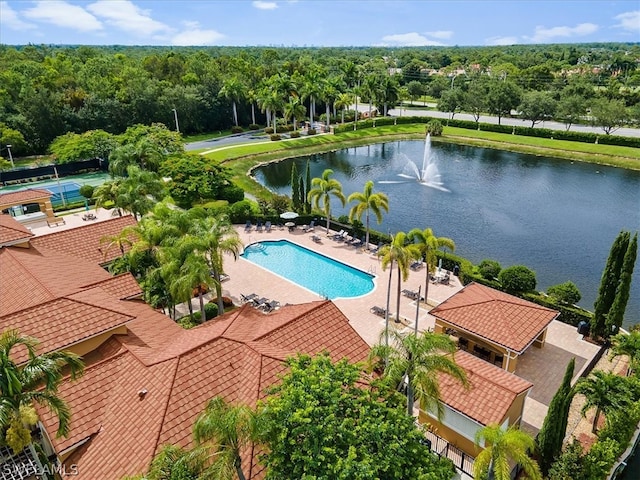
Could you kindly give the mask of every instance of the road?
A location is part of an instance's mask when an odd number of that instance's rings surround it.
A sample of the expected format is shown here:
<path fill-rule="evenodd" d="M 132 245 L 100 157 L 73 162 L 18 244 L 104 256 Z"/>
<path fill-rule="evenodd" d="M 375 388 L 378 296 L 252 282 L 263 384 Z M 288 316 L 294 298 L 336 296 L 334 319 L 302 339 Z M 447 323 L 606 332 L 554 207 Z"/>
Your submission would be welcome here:
<path fill-rule="evenodd" d="M 406 109 L 390 109 L 388 113 L 392 116 L 428 116 L 445 120 L 450 118 L 450 113 L 432 110 Z M 603 130 L 598 127 L 594 127 L 586 125 L 572 125 L 569 131 L 588 132 L 604 135 Z M 520 126 L 531 127 L 531 121 L 512 118 L 507 118 L 503 117 L 500 124 L 512 126 Z M 534 128 L 546 128 L 556 130 L 566 130 L 566 125 L 562 123 L 553 121 L 547 121 L 536 124 Z M 611 134 L 632 137 L 640 137 L 640 128 L 621 128 Z M 484 115 L 480 117 L 480 123 L 498 124 L 498 118 Z M 454 118 L 462 120 L 475 121 L 472 115 L 463 113 L 456 113 Z M 367 111 L 368 107 L 361 109 L 359 104 L 359 111 Z"/>

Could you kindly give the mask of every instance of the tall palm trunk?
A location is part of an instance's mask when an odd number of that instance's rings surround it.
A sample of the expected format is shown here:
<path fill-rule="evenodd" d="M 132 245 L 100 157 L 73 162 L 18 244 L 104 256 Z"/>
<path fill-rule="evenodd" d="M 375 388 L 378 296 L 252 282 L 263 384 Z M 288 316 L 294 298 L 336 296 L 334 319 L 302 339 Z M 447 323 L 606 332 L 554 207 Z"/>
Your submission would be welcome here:
<path fill-rule="evenodd" d="M 399 312 L 400 308 L 401 288 L 401 270 L 399 265 L 397 265 L 398 276 L 397 293 L 397 297 L 396 314 L 395 323 L 399 323 L 400 321 Z"/>
<path fill-rule="evenodd" d="M 236 102 L 234 101 L 233 100 L 232 104 L 234 120 L 235 126 L 238 126 L 238 117 L 237 113 Z"/>
<path fill-rule="evenodd" d="M 255 107 L 253 101 L 251 104 L 251 108 L 252 122 L 255 126 L 256 123 L 255 112 Z"/>
<path fill-rule="evenodd" d="M 389 345 L 389 322 L 390 300 L 391 288 L 393 269 L 393 260 L 390 266 L 389 277 L 386 302 L 385 317 L 385 345 L 388 349 Z M 389 365 L 388 364 L 388 356 L 385 360 L 385 364 Z"/>
<path fill-rule="evenodd" d="M 366 232 L 365 243 L 365 247 L 368 252 L 369 249 L 369 238 L 370 240 L 369 231 L 370 220 L 369 215 L 369 210 L 367 210 L 366 213 Z"/>
<path fill-rule="evenodd" d="M 201 322 L 205 322 L 206 320 L 205 310 L 204 305 L 204 300 L 202 290 L 202 288 L 199 288 L 198 291 L 199 302 L 201 317 Z"/>
<path fill-rule="evenodd" d="M 239 480 L 246 480 L 246 478 L 243 471 L 242 470 L 241 465 L 241 461 L 239 457 L 235 459 L 235 469 Z"/>
<path fill-rule="evenodd" d="M 426 306 L 428 303 L 428 297 L 429 279 L 430 281 L 429 275 L 429 271 L 430 267 L 429 262 L 429 247 L 427 246 L 425 254 L 426 272 L 425 277 L 426 275 L 425 283 L 424 300 Z"/>

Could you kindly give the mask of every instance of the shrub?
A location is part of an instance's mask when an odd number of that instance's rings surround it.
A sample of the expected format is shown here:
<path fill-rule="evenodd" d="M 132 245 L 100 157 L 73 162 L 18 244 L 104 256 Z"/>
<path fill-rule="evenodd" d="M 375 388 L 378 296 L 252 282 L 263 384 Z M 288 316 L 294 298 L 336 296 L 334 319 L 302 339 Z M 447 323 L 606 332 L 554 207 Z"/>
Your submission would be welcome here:
<path fill-rule="evenodd" d="M 490 280 L 496 279 L 500 273 L 501 269 L 500 263 L 496 261 L 488 259 L 483 259 L 478 267 L 478 271 L 483 278 Z"/>
<path fill-rule="evenodd" d="M 229 208 L 230 216 L 230 220 L 234 223 L 242 223 L 251 217 L 253 213 L 252 202 L 248 200 L 242 200 L 232 204 Z"/>
<path fill-rule="evenodd" d="M 547 291 L 548 295 L 552 297 L 559 302 L 571 305 L 575 304 L 581 300 L 581 294 L 576 285 L 572 281 L 567 281 L 567 282 L 548 287 Z"/>
<path fill-rule="evenodd" d="M 222 297 L 223 305 L 224 309 L 230 308 L 234 306 L 233 300 L 229 297 L 225 296 Z M 210 301 L 211 304 L 215 304 L 217 310 L 217 303 L 218 301 L 217 297 Z"/>
<path fill-rule="evenodd" d="M 431 120 L 427 125 L 426 128 L 427 133 L 429 133 L 433 136 L 438 136 L 442 135 L 443 129 L 442 123 L 438 120 L 433 119 L 435 120 Z"/>
<path fill-rule="evenodd" d="M 253 131 L 261 129 L 259 128 L 261 127 L 257 124 L 250 124 L 248 127 L 249 130 L 253 130 Z"/>
<path fill-rule="evenodd" d="M 308 135 L 316 135 L 317 132 L 316 131 L 314 128 L 309 128 L 307 132 Z"/>
<path fill-rule="evenodd" d="M 281 135 L 277 134 L 271 134 L 270 136 L 270 140 L 273 141 L 277 141 L 281 140 Z"/>
<path fill-rule="evenodd" d="M 300 132 L 296 131 L 292 131 L 290 134 L 290 138 L 299 138 L 300 136 Z"/>
<path fill-rule="evenodd" d="M 79 190 L 80 195 L 88 199 L 92 198 L 94 191 L 94 187 L 90 185 L 82 185 Z"/>
<path fill-rule="evenodd" d="M 527 267 L 522 265 L 514 265 L 516 266 L 508 267 L 500 272 L 498 278 L 504 290 L 509 293 L 515 293 L 526 292 L 534 290 L 536 286 L 536 280 L 535 273 Z"/>
<path fill-rule="evenodd" d="M 177 321 L 178 325 L 185 329 L 190 329 L 198 325 L 191 317 L 192 316 L 186 316 L 184 317 L 183 317 Z M 197 312 L 198 314 L 201 312 Z"/>
<path fill-rule="evenodd" d="M 266 127 L 264 131 L 265 131 L 266 134 L 273 134 L 274 132 L 274 131 L 273 127 Z"/>
<path fill-rule="evenodd" d="M 218 195 L 219 199 L 223 200 L 227 200 L 228 202 L 233 204 L 243 200 L 244 198 L 244 191 L 243 189 L 232 184 L 228 184 L 220 188 Z"/>
<path fill-rule="evenodd" d="M 218 315 L 218 307 L 216 303 L 208 302 L 210 303 L 205 304 L 205 316 L 206 320 L 210 320 Z"/>
<path fill-rule="evenodd" d="M 240 126 L 232 126 L 231 130 L 232 134 L 236 134 L 241 133 L 244 131 L 242 127 Z"/>

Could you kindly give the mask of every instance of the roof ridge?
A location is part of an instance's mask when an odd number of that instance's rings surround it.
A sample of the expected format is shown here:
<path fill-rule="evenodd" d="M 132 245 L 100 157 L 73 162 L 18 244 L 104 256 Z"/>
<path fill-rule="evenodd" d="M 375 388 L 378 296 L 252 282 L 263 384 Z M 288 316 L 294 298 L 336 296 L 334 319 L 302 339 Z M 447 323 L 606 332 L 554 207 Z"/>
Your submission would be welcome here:
<path fill-rule="evenodd" d="M 264 333 L 260 336 L 255 338 L 254 341 L 260 340 L 269 335 L 276 332 L 295 321 L 300 319 L 304 315 L 306 315 L 328 304 L 333 303 L 329 300 L 325 300 L 318 303 L 318 304 L 307 310 L 303 313 L 297 315 L 286 321 L 280 325 Z M 304 305 L 303 303 L 299 305 Z"/>
<path fill-rule="evenodd" d="M 118 278 L 123 277 L 130 275 L 135 279 L 131 273 L 127 271 L 116 275 L 114 275 L 108 278 L 91 283 L 82 285 L 82 288 L 89 288 L 97 286 L 106 282 L 108 282 Z"/>
<path fill-rule="evenodd" d="M 512 382 L 508 382 L 509 387 L 505 382 L 505 384 L 501 384 L 489 377 L 479 374 L 477 370 L 471 369 L 472 373 L 482 378 L 486 381 L 492 384 L 517 395 L 525 391 L 526 390 L 515 390 L 510 387 Z M 500 371 L 502 376 L 514 376 L 530 384 L 530 385 L 527 389 L 534 387 L 529 381 L 518 376 L 513 373 L 491 364 L 484 362 L 490 367 L 496 368 Z M 485 360 L 479 360 L 483 362 Z"/>
<path fill-rule="evenodd" d="M 169 387 L 169 393 L 166 398 L 164 409 L 159 425 L 158 432 L 154 444 L 155 445 L 153 450 L 152 459 L 156 456 L 158 447 L 160 446 L 159 442 L 163 429 L 170 401 L 172 397 L 176 378 L 180 362 L 180 356 L 178 356 L 175 365 L 174 371 L 171 380 L 171 384 Z"/>
<path fill-rule="evenodd" d="M 129 313 L 124 313 L 121 311 L 115 310 L 112 308 L 94 304 L 80 299 L 70 298 L 74 295 L 79 295 L 84 294 L 90 291 L 91 289 L 83 290 L 70 294 L 60 297 L 80 304 L 87 305 L 91 307 L 97 308 L 125 316 L 132 320 L 138 317 Z M 122 301 L 113 297 L 109 297 L 109 300 Z"/>

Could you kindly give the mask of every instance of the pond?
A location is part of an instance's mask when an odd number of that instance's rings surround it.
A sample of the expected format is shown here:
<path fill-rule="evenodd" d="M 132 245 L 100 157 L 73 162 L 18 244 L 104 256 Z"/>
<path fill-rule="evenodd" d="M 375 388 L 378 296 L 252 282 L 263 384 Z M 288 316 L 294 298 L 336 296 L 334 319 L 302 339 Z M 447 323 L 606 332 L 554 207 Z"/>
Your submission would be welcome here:
<path fill-rule="evenodd" d="M 355 191 L 362 191 L 367 180 L 375 181 L 374 190 L 388 194 L 390 211 L 379 225 L 373 220 L 372 228 L 384 232 L 408 231 L 413 228 L 432 228 L 436 236 L 450 237 L 456 242 L 457 253 L 477 263 L 486 258 L 499 261 L 503 267 L 522 263 L 536 272 L 539 291 L 571 279 L 582 292 L 581 306 L 592 309 L 602 273 L 612 242 L 622 229 L 634 232 L 640 229 L 640 172 L 551 158 L 449 144 L 435 143 L 427 150 L 431 165 L 424 169 L 423 161 L 426 148 L 424 141 L 396 141 L 287 160 L 263 166 L 253 171 L 257 181 L 280 194 L 291 195 L 290 180 L 291 166 L 295 161 L 299 173 L 303 175 L 309 158 L 312 177 L 319 177 L 325 168 L 332 168 L 346 196 Z M 631 294 L 625 316 L 625 325 L 640 322 L 640 266 L 636 265 Z M 332 203 L 332 216 L 348 214 L 350 206 L 343 207 L 335 199 Z M 421 184 L 416 177 L 427 169 L 427 185 Z"/>

